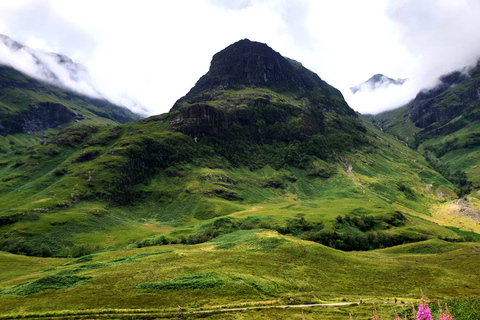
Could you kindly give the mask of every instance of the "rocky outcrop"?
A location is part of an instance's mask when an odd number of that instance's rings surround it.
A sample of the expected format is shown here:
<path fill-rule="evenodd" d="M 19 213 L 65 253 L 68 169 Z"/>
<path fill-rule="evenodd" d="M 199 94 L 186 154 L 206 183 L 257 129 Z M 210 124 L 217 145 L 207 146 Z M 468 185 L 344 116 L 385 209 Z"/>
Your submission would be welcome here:
<path fill-rule="evenodd" d="M 16 113 L 3 116 L 0 121 L 0 134 L 4 134 L 25 133 L 29 134 L 42 132 L 50 128 L 55 128 L 72 121 L 84 119 L 83 117 L 71 111 L 63 105 L 57 103 L 45 102 L 41 102 L 26 110 Z"/>

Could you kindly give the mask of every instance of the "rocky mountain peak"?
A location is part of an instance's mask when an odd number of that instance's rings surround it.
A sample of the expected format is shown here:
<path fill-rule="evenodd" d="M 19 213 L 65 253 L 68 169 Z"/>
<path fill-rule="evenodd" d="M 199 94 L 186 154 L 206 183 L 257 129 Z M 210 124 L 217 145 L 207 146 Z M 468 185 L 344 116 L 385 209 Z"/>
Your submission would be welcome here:
<path fill-rule="evenodd" d="M 213 56 L 209 70 L 184 97 L 180 98 L 171 109 L 172 113 L 169 118 L 169 129 L 182 132 L 196 138 L 201 137 L 226 137 L 234 139 L 246 139 L 256 141 L 302 141 L 317 134 L 324 133 L 329 126 L 333 127 L 343 123 L 344 127 L 353 128 L 355 136 L 362 133 L 364 129 L 359 122 L 354 111 L 348 106 L 339 90 L 329 85 L 297 61 L 286 58 L 265 44 L 244 39 L 232 44 Z"/>
<path fill-rule="evenodd" d="M 202 77 L 198 81 L 188 94 L 180 100 L 183 101 L 190 99 L 199 94 L 206 91 L 216 90 L 239 89 L 243 87 L 267 87 L 278 92 L 298 92 L 309 91 L 321 88 L 325 89 L 329 87 L 319 76 L 302 66 L 302 64 L 294 60 L 283 57 L 281 54 L 275 51 L 266 44 L 243 39 L 227 47 L 214 55 L 212 59 L 209 71 Z M 172 110 L 178 109 L 178 103 Z"/>
<path fill-rule="evenodd" d="M 366 81 L 362 83 L 350 88 L 351 92 L 354 94 L 360 91 L 371 91 L 382 88 L 385 88 L 391 85 L 403 85 L 407 79 L 393 79 L 386 76 L 382 74 L 376 74 Z"/>

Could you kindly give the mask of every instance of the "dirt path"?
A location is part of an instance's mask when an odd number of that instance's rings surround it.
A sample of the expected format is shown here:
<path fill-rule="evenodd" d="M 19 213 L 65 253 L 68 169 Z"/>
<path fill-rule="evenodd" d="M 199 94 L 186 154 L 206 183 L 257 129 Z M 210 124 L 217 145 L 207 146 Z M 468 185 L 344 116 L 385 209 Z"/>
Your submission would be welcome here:
<path fill-rule="evenodd" d="M 343 302 L 341 303 L 311 304 L 301 305 L 266 306 L 265 306 L 230 308 L 193 311 L 187 311 L 179 313 L 175 312 L 155 313 L 108 313 L 96 314 L 74 315 L 63 315 L 43 317 L 27 317 L 25 318 L 36 320 L 34 319 L 43 320 L 50 319 L 54 320 L 73 319 L 100 319 L 109 318 L 113 319 L 132 318 L 139 319 L 146 318 L 144 319 L 167 318 L 176 318 L 179 314 L 186 315 L 190 315 L 208 313 L 212 313 L 235 312 L 251 310 L 270 309 L 300 308 L 335 306 L 357 305 L 357 302 Z M 11 318 L 5 317 L 1 317 L 1 319 L 18 319 L 14 316 Z M 368 304 L 373 302 L 365 302 Z"/>

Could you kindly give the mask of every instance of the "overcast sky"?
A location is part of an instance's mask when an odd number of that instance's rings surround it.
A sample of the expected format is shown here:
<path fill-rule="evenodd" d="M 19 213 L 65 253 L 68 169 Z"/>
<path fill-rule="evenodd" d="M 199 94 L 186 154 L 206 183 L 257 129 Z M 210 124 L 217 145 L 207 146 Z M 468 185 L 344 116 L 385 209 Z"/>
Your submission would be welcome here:
<path fill-rule="evenodd" d="M 37 50 L 57 52 L 68 56 L 87 67 L 96 88 L 107 97 L 116 101 L 136 101 L 147 109 L 149 114 L 167 113 L 176 100 L 188 92 L 198 79 L 207 72 L 213 55 L 227 46 L 243 38 L 265 43 L 283 55 L 300 62 L 330 84 L 341 90 L 350 106 L 361 113 L 375 113 L 402 105 L 412 99 L 419 90 L 432 85 L 441 74 L 470 65 L 480 57 L 480 0 L 248 0 L 4 0 L 0 0 L 0 32 Z M 395 86 L 379 91 L 351 94 L 348 88 L 367 80 L 378 72 L 392 78 L 410 78 L 403 87 Z"/>

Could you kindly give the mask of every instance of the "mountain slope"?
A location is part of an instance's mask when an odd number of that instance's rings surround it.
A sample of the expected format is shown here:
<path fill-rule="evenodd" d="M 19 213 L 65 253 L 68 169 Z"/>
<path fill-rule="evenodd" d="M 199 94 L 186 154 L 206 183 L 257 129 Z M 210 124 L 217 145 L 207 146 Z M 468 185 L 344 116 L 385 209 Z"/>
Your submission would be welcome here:
<path fill-rule="evenodd" d="M 114 125 L 140 119 L 138 115 L 123 107 L 115 105 L 104 99 L 93 89 L 89 83 L 85 83 L 87 77 L 85 68 L 67 57 L 52 53 L 38 53 L 29 48 L 22 45 L 5 36 L 0 35 L 0 44 L 5 46 L 6 53 L 2 59 L 7 61 L 21 55 L 24 59 L 30 58 L 32 66 L 24 70 L 38 70 L 30 76 L 7 65 L 0 64 L 0 150 L 4 152 L 17 147 L 33 145 L 37 143 L 47 136 L 57 132 L 62 128 L 66 126 L 82 124 L 103 125 Z M 65 82 L 69 83 L 86 92 L 91 92 L 90 97 L 67 88 Z"/>
<path fill-rule="evenodd" d="M 344 249 L 357 248 L 355 243 L 345 245 L 342 237 L 353 230 L 356 236 L 365 238 L 367 231 L 384 230 L 398 223 L 393 243 L 418 240 L 415 234 L 423 230 L 415 227 L 416 216 L 428 219 L 431 205 L 455 196 L 450 183 L 428 167 L 423 159 L 403 146 L 374 130 L 364 128 L 338 93 L 316 77 L 318 86 L 300 86 L 287 92 L 268 87 L 245 88 L 244 79 L 236 84 L 237 89 L 215 90 L 214 99 L 190 103 L 190 94 L 175 105 L 170 113 L 115 127 L 106 128 L 87 126 L 68 128 L 42 146 L 12 153 L 3 157 L 0 170 L 4 182 L 0 191 L 3 232 L 8 239 L 3 245 L 4 250 L 14 251 L 16 241 L 47 241 L 53 254 L 59 254 L 76 244 L 99 242 L 89 235 L 101 232 L 115 234 L 124 228 L 130 229 L 133 234 L 101 246 L 122 246 L 156 233 L 144 229 L 137 219 L 143 219 L 167 230 L 235 213 L 238 224 L 252 215 L 261 217 L 252 225 L 263 225 L 289 234 L 289 220 L 303 218 L 302 223 L 314 223 L 299 233 L 318 227 L 317 232 L 324 226 L 341 231 L 327 235 L 324 243 Z M 429 224 L 429 233 L 443 237 L 455 237 L 455 233 Z M 342 222 L 347 215 L 358 216 L 356 222 Z M 365 242 L 362 248 L 368 249 L 378 245 Z M 288 61 L 269 48 L 270 55 Z M 301 69 L 300 74 L 312 75 L 308 70 Z M 267 223 L 269 215 L 273 217 L 274 224 Z M 330 244 L 331 237 L 342 241 Z M 212 96 L 212 91 L 205 91 L 204 96 Z M 367 225 L 361 216 L 369 216 Z M 251 42 L 253 51 L 259 44 Z M 242 47 L 249 43 L 236 43 Z M 211 66 L 217 64 L 215 56 Z M 324 100 L 315 100 L 319 95 Z M 187 231 L 186 236 L 195 234 Z"/>
<path fill-rule="evenodd" d="M 0 145 L 4 151 L 9 149 L 11 145 L 22 146 L 24 139 L 40 141 L 48 129 L 57 129 L 64 126 L 84 124 L 101 125 L 114 125 L 140 119 L 128 109 L 113 104 L 105 100 L 93 98 L 59 88 L 32 78 L 10 67 L 0 65 L 0 135 Z"/>
<path fill-rule="evenodd" d="M 457 71 L 440 78 L 437 86 L 431 89 L 420 92 L 413 101 L 403 108 L 375 116 L 374 121 L 387 131 L 394 134 L 429 157 L 430 161 L 440 167 L 438 160 L 448 167 L 443 169 L 453 172 L 465 171 L 469 179 L 473 184 L 473 188 L 478 189 L 480 185 L 480 173 L 477 167 L 479 156 L 478 152 L 480 129 L 479 117 L 480 111 L 480 64 L 468 71 Z"/>

